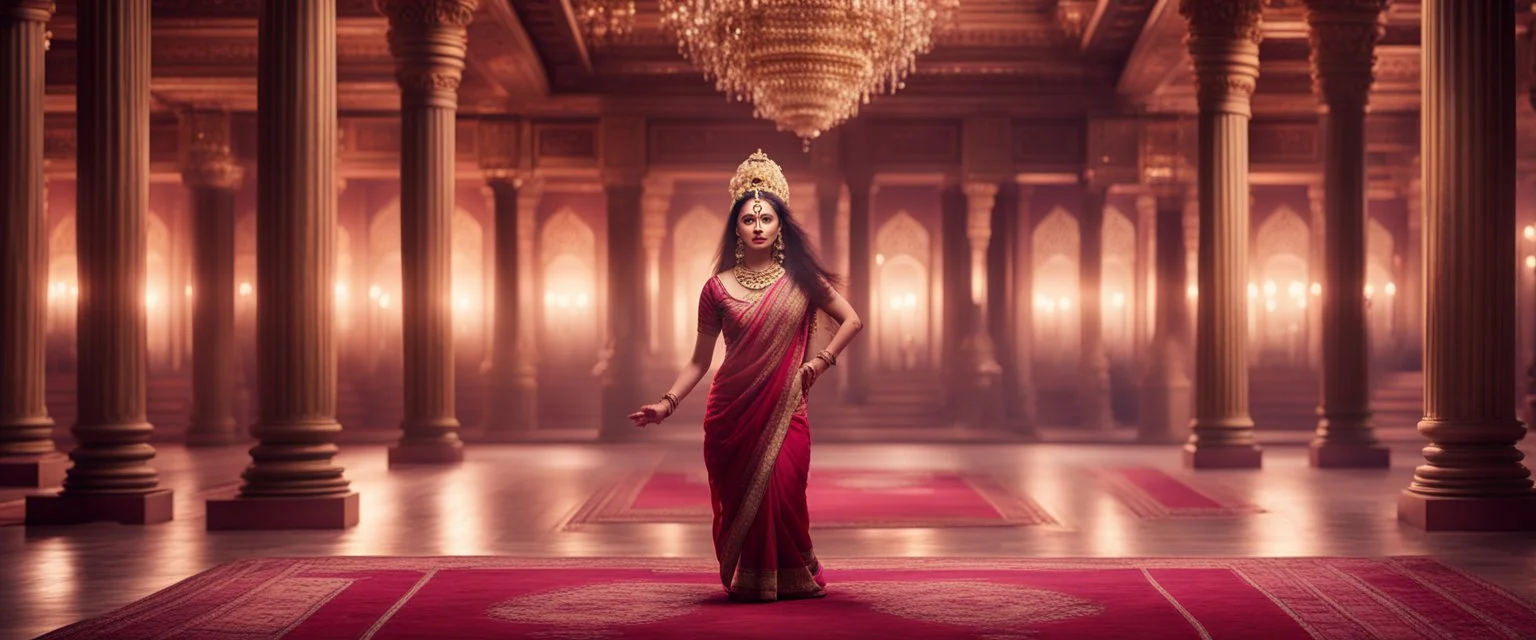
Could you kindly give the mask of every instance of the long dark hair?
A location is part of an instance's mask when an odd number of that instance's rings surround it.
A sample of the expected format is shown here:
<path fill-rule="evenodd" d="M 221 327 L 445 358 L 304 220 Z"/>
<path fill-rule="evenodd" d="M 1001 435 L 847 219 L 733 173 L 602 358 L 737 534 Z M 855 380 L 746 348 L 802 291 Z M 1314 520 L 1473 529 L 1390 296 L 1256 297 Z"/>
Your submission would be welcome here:
<path fill-rule="evenodd" d="M 735 254 L 738 238 L 736 229 L 741 210 L 746 203 L 755 198 L 769 202 L 774 208 L 780 219 L 780 233 L 785 246 L 783 266 L 788 274 L 815 305 L 825 304 L 831 297 L 833 288 L 842 286 L 841 278 L 826 268 L 790 208 L 775 194 L 764 192 L 748 192 L 732 204 L 715 262 L 715 273 L 720 273 L 735 267 L 737 263 Z"/>

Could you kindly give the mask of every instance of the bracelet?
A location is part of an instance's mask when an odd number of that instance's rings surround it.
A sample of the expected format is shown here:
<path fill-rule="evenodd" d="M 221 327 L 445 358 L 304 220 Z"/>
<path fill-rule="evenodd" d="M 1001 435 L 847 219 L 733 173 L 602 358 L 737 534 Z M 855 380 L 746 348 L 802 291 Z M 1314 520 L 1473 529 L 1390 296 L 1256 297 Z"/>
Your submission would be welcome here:
<path fill-rule="evenodd" d="M 668 414 L 673 414 L 680 403 L 680 400 L 676 394 L 669 392 L 662 397 L 662 401 L 667 403 L 669 405 Z"/>
<path fill-rule="evenodd" d="M 816 354 L 815 358 L 823 359 L 830 366 L 836 366 L 836 357 L 826 350 L 822 350 Z"/>

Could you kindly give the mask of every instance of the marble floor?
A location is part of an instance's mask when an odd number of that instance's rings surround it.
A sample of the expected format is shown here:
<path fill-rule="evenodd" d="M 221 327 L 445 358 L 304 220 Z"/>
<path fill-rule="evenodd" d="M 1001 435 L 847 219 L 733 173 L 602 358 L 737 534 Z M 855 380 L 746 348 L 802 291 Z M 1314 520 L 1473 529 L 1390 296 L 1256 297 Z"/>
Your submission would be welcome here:
<path fill-rule="evenodd" d="M 203 501 L 233 489 L 246 460 L 242 447 L 202 450 L 163 445 L 155 462 L 164 484 L 175 490 L 176 520 L 151 527 L 104 523 L 63 527 L 0 526 L 0 563 L 9 575 L 0 588 L 7 615 L 0 617 L 0 638 L 32 637 L 80 619 L 104 613 L 221 563 L 256 556 L 373 555 L 467 555 L 633 557 L 713 557 L 707 524 L 595 524 L 568 531 L 562 527 L 591 495 L 635 470 L 698 465 L 699 443 L 683 437 L 660 442 L 627 444 L 545 443 L 470 446 L 464 463 L 450 467 L 387 468 L 384 445 L 349 445 L 340 458 L 361 498 L 361 524 L 345 531 L 206 532 Z M 1060 525 L 931 529 L 813 529 L 817 550 L 831 570 L 839 558 L 861 557 L 1434 556 L 1536 601 L 1536 537 L 1528 533 L 1502 534 L 1426 533 L 1397 523 L 1394 503 L 1419 460 L 1418 443 L 1405 438 L 1394 443 L 1390 470 L 1319 471 L 1309 468 L 1298 437 L 1268 445 L 1262 471 L 1189 471 L 1182 468 L 1177 446 L 992 443 L 887 444 L 823 443 L 814 447 L 811 482 L 817 468 L 968 471 L 987 474 L 1045 507 Z M 1085 470 L 1102 465 L 1149 465 L 1181 478 L 1219 484 L 1265 509 L 1264 513 L 1220 518 L 1143 520 L 1095 483 Z M 0 504 L 13 504 L 24 493 L 4 490 Z"/>

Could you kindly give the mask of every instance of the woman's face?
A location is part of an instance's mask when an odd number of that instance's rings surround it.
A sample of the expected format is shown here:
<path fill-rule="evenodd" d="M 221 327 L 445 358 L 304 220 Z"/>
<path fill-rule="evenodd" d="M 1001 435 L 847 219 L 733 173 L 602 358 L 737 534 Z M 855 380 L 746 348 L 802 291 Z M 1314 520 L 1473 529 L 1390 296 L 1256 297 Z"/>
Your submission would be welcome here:
<path fill-rule="evenodd" d="M 745 203 L 740 209 L 737 220 L 737 234 L 748 247 L 755 249 L 768 249 L 780 235 L 780 217 L 773 205 L 768 200 L 754 199 Z"/>

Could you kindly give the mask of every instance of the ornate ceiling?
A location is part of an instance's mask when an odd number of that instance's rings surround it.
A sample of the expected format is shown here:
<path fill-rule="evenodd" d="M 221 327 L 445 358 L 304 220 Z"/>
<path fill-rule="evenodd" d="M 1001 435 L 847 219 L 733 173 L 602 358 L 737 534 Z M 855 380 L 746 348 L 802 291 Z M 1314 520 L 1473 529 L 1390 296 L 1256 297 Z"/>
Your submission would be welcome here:
<path fill-rule="evenodd" d="M 1053 117 L 1089 114 L 1194 111 L 1192 75 L 1183 45 L 1184 25 L 1175 0 L 962 0 L 958 28 L 941 36 L 933 52 L 921 58 L 907 88 L 895 96 L 879 96 L 863 113 L 880 117 L 992 115 Z M 482 0 L 470 29 L 469 58 L 460 103 L 466 113 L 512 113 L 546 117 L 589 117 L 601 112 L 686 117 L 747 118 L 750 108 L 729 102 L 677 53 L 658 28 L 656 0 L 638 0 L 635 34 L 624 43 L 594 47 L 584 40 L 572 15 L 574 0 Z M 153 100 L 165 110 L 190 105 L 255 110 L 257 0 L 153 0 Z M 339 101 L 344 112 L 385 114 L 399 108 L 392 63 L 385 39 L 386 23 L 368 0 L 338 0 Z M 1261 115 L 1314 115 L 1305 24 L 1300 0 L 1269 0 L 1255 112 Z M 1393 0 L 1379 55 L 1376 111 L 1415 111 L 1418 103 L 1418 0 Z M 73 112 L 75 0 L 59 0 L 47 66 L 50 112 Z"/>

